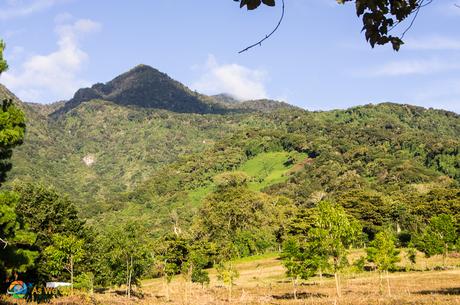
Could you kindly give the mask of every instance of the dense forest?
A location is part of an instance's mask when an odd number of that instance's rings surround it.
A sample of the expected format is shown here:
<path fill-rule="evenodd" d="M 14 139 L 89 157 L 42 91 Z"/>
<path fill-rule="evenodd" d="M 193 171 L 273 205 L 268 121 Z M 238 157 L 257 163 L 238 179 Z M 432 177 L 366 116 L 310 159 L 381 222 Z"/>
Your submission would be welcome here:
<path fill-rule="evenodd" d="M 0 269 L 1 283 L 21 275 L 32 281 L 67 280 L 83 289 L 125 285 L 129 295 L 142 278 L 161 277 L 168 279 L 181 273 L 194 282 L 205 283 L 210 280 L 205 268 L 216 267 L 222 280 L 230 286 L 237 275 L 231 263 L 233 259 L 279 250 L 289 278 L 306 279 L 319 272 L 328 271 L 338 276 L 343 266 L 346 249 L 368 247 L 366 262 L 386 272 L 394 270 L 394 254 L 397 247 L 445 257 L 460 247 L 460 115 L 451 112 L 389 103 L 361 106 L 343 110 L 311 112 L 279 102 L 267 100 L 239 102 L 224 96 L 207 96 L 194 92 L 163 74 L 147 66 L 139 66 L 110 82 L 79 90 L 71 101 L 47 105 L 27 104 L 20 101 L 5 88 L 1 88 L 2 99 L 6 101 L 0 113 L 2 165 L 1 173 L 8 173 L 0 195 L 0 237 L 7 242 L 1 253 Z M 14 152 L 2 130 L 8 130 L 11 113 L 25 116 L 14 144 Z"/>

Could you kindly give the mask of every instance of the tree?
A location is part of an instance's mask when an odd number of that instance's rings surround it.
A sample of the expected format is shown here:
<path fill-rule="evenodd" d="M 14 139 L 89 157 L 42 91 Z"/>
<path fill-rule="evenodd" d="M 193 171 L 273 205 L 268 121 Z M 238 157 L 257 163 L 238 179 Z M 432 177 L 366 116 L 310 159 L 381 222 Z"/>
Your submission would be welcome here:
<path fill-rule="evenodd" d="M 371 242 L 369 246 L 366 250 L 367 252 L 367 258 L 369 262 L 373 262 L 376 266 L 379 271 L 380 275 L 380 285 L 382 281 L 382 273 L 385 273 L 387 281 L 388 295 L 391 296 L 391 292 L 390 281 L 388 272 L 395 268 L 395 264 L 400 261 L 399 254 L 400 253 L 396 248 L 395 244 L 396 240 L 395 236 L 389 230 L 385 230 L 376 234 L 375 239 Z"/>
<path fill-rule="evenodd" d="M 24 113 L 17 107 L 13 103 L 10 99 L 4 99 L 0 108 L 0 184 L 5 181 L 7 172 L 13 167 L 9 161 L 12 155 L 12 149 L 18 145 L 22 144 L 25 132 L 25 120 Z M 7 70 L 8 66 L 6 61 L 3 57 L 3 53 L 5 46 L 4 42 L 0 39 L 0 74 Z"/>
<path fill-rule="evenodd" d="M 169 285 L 174 275 L 179 274 L 182 270 L 191 281 L 193 274 L 193 264 L 187 264 L 189 253 L 189 248 L 188 241 L 179 235 L 173 234 L 168 234 L 156 241 L 154 245 L 154 251 L 155 265 L 158 270 L 158 275 L 165 278 L 167 300 L 169 301 Z"/>
<path fill-rule="evenodd" d="M 342 207 L 326 201 L 321 201 L 315 210 L 316 211 L 314 222 L 312 227 L 307 234 L 307 239 L 310 243 L 317 244 L 316 250 L 320 256 L 332 259 L 332 268 L 335 274 L 336 290 L 337 296 L 341 297 L 340 282 L 340 272 L 347 263 L 347 259 L 348 249 L 362 236 L 362 228 L 357 220 L 347 214 Z"/>
<path fill-rule="evenodd" d="M 424 253 L 428 257 L 439 254 L 443 256 L 443 266 L 446 267 L 446 260 L 448 253 L 456 244 L 458 237 L 453 216 L 446 214 L 442 214 L 438 216 L 433 216 L 430 220 L 428 225 L 417 239 L 416 244 L 417 249 Z"/>
<path fill-rule="evenodd" d="M 262 193 L 250 190 L 247 184 L 248 176 L 241 172 L 230 172 L 218 175 L 215 179 L 217 186 L 215 191 L 206 197 L 199 211 L 199 217 L 195 218 L 194 231 L 197 239 L 216 244 L 219 251 L 219 255 L 224 261 L 235 258 L 261 253 L 271 246 L 275 245 L 275 238 L 274 234 L 277 222 L 276 209 L 277 202 L 274 198 Z"/>
<path fill-rule="evenodd" d="M 37 183 L 30 183 L 15 181 L 13 184 L 13 190 L 20 196 L 16 210 L 19 219 L 26 224 L 30 229 L 37 234 L 37 239 L 33 246 L 42 252 L 47 246 L 51 245 L 54 234 L 74 235 L 80 238 L 84 236 L 85 232 L 84 227 L 84 222 L 80 220 L 75 206 L 71 200 L 67 197 L 58 193 L 54 188 Z"/>
<path fill-rule="evenodd" d="M 19 200 L 18 195 L 12 192 L 0 192 L 0 279 L 0 283 L 6 283 L 8 278 L 18 274 L 18 273 L 25 272 L 32 268 L 39 253 L 32 248 L 37 235 L 30 231 L 27 225 L 18 218 L 15 210 Z"/>
<path fill-rule="evenodd" d="M 6 61 L 3 57 L 3 52 L 5 48 L 5 44 L 2 39 L 1 41 L 0 39 L 0 74 L 7 70 L 8 69 L 8 65 Z"/>
<path fill-rule="evenodd" d="M 392 1 L 384 0 L 371 1 L 367 0 L 338 0 L 338 4 L 344 4 L 348 2 L 355 2 L 357 16 L 362 18 L 363 26 L 362 31 L 364 31 L 366 39 L 373 48 L 376 45 L 383 45 L 388 43 L 392 44 L 393 49 L 397 51 L 403 43 L 402 39 L 406 33 L 411 27 L 421 8 L 432 2 L 428 0 L 396 0 Z M 269 6 L 275 6 L 275 0 L 233 0 L 240 3 L 240 7 L 246 6 L 248 10 L 252 10 L 256 9 L 263 3 Z M 401 35 L 392 36 L 390 32 L 397 26 L 411 16 L 412 14 L 413 18 L 408 28 L 403 31 Z M 284 7 L 284 0 L 276 0 L 276 2 L 282 2 Z"/>
<path fill-rule="evenodd" d="M 45 249 L 43 257 L 44 256 L 46 263 L 46 267 L 53 276 L 58 276 L 65 270 L 70 273 L 71 290 L 73 294 L 74 276 L 74 272 L 75 264 L 79 263 L 84 257 L 84 240 L 72 235 L 55 234 L 52 239 L 52 244 Z"/>
<path fill-rule="evenodd" d="M 27 224 L 19 218 L 16 212 L 16 208 L 19 204 L 17 194 L 10 192 L 2 192 L 0 195 L 0 277 L 2 284 L 5 277 L 17 272 L 23 272 L 30 268 L 37 256 L 37 253 L 29 248 L 31 244 L 35 242 L 36 235 L 29 231 Z M 8 99 L 4 99 L 0 106 L 0 186 L 5 181 L 7 172 L 12 169 L 12 165 L 9 161 L 12 156 L 12 149 L 18 145 L 22 144 L 25 132 L 25 120 L 24 113 Z M 5 48 L 4 42 L 0 39 L 0 74 L 7 70 L 8 66 L 6 61 L 3 57 L 3 52 Z"/>
<path fill-rule="evenodd" d="M 291 236 L 284 242 L 281 257 L 283 264 L 286 269 L 286 273 L 293 283 L 294 293 L 294 299 L 297 299 L 297 283 L 298 279 L 306 280 L 314 276 L 320 265 L 324 264 L 326 259 L 321 250 L 322 249 L 318 249 L 318 244 L 314 242 L 306 242 L 304 238 Z"/>
<path fill-rule="evenodd" d="M 104 227 L 103 232 L 99 232 L 100 236 L 94 241 L 99 251 L 93 254 L 97 256 L 94 269 L 99 272 L 99 281 L 120 286 L 126 284 L 126 297 L 131 298 L 132 285 L 139 285 L 139 280 L 147 268 L 151 260 L 148 241 L 147 237 L 147 233 L 143 227 L 135 222 L 129 221 L 130 222 Z"/>
<path fill-rule="evenodd" d="M 232 292 L 235 281 L 239 276 L 239 273 L 234 264 L 231 260 L 227 262 L 222 262 L 217 265 L 217 267 L 218 279 L 224 283 L 228 288 L 228 300 L 231 304 L 232 300 Z"/>

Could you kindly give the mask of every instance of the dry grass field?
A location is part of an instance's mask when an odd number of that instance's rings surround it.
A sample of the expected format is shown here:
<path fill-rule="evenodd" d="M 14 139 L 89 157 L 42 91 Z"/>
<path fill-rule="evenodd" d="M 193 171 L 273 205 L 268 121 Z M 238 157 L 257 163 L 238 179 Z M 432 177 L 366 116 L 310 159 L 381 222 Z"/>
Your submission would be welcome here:
<path fill-rule="evenodd" d="M 137 297 L 128 300 L 123 296 L 121 291 L 113 291 L 103 294 L 81 295 L 53 300 L 52 304 L 121 304 L 139 304 L 144 305 L 167 304 L 176 305 L 183 304 L 198 305 L 239 304 L 243 305 L 260 304 L 278 304 L 282 305 L 307 304 L 317 305 L 322 304 L 340 304 L 347 305 L 372 304 L 387 305 L 391 304 L 424 305 L 433 304 L 446 305 L 455 304 L 460 305 L 460 257 L 456 254 L 448 258 L 447 263 L 450 267 L 445 270 L 435 270 L 437 266 L 442 266 L 442 258 L 436 257 L 427 259 L 420 255 L 417 263 L 414 267 L 415 271 L 390 273 L 391 296 L 388 295 L 386 281 L 381 287 L 378 272 L 357 272 L 350 269 L 342 277 L 342 297 L 337 299 L 335 295 L 335 284 L 333 278 L 327 275 L 321 278 L 317 277 L 305 282 L 300 283 L 297 288 L 297 299 L 293 299 L 293 284 L 285 278 L 283 266 L 274 254 L 240 260 L 236 264 L 240 274 L 232 292 L 232 296 L 230 301 L 227 287 L 218 281 L 215 270 L 210 270 L 211 284 L 207 287 L 189 283 L 182 277 L 178 275 L 169 285 L 162 279 L 145 280 L 137 293 Z M 350 262 L 362 255 L 362 251 L 355 251 L 350 256 Z M 400 267 L 409 266 L 402 253 Z M 6 301 L 5 304 L 15 304 Z"/>

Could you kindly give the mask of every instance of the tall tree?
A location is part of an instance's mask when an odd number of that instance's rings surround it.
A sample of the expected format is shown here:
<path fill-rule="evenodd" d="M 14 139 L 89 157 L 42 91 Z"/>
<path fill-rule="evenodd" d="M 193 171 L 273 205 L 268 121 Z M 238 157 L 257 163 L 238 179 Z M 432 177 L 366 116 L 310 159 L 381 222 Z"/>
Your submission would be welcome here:
<path fill-rule="evenodd" d="M 326 201 L 322 201 L 317 205 L 315 219 L 312 228 L 308 231 L 307 239 L 312 243 L 316 243 L 319 245 L 317 248 L 320 254 L 332 260 L 332 268 L 335 274 L 336 290 L 337 296 L 341 297 L 340 280 L 340 273 L 343 267 L 348 263 L 347 259 L 348 249 L 362 236 L 362 228 L 358 221 L 351 216 L 348 215 L 342 207 Z"/>
<path fill-rule="evenodd" d="M 373 262 L 376 266 L 379 271 L 380 275 L 380 288 L 382 281 L 382 273 L 385 273 L 387 282 L 388 294 L 391 297 L 391 292 L 390 281 L 388 271 L 395 268 L 395 264 L 400 261 L 399 255 L 400 251 L 397 250 L 395 245 L 396 239 L 394 235 L 389 230 L 385 230 L 376 234 L 375 238 L 370 244 L 368 248 L 366 249 L 367 253 L 367 257 L 368 261 Z"/>
<path fill-rule="evenodd" d="M 25 272 L 32 268 L 39 253 L 32 248 L 36 238 L 36 234 L 30 231 L 27 225 L 18 218 L 15 210 L 18 203 L 18 195 L 12 192 L 0 192 L 0 232 L 1 236 L 0 241 L 0 283 L 5 283 L 7 278 L 14 277 L 19 273 Z"/>
<path fill-rule="evenodd" d="M 10 192 L 2 192 L 0 195 L 0 278 L 4 284 L 4 278 L 8 273 L 25 271 L 34 262 L 37 253 L 29 249 L 30 244 L 34 242 L 36 236 L 28 230 L 27 225 L 16 215 L 16 208 L 19 204 L 17 195 Z M 12 166 L 10 159 L 12 155 L 13 148 L 18 145 L 22 144 L 25 132 L 25 118 L 23 112 L 8 99 L 4 99 L 0 105 L 0 186 L 5 180 L 8 172 Z M 4 42 L 0 39 L 0 74 L 7 70 L 8 66 L 6 61 L 3 56 L 3 52 L 5 48 Z"/>
<path fill-rule="evenodd" d="M 46 187 L 40 184 L 34 183 L 15 182 L 12 189 L 18 194 L 18 203 L 15 209 L 19 222 L 24 224 L 30 230 L 36 234 L 36 238 L 29 249 L 39 252 L 38 262 L 45 261 L 44 251 L 49 246 L 53 244 L 53 236 L 56 234 L 73 235 L 79 238 L 85 238 L 86 234 L 83 221 L 79 219 L 75 206 L 67 197 L 60 195 L 57 191 L 50 187 Z M 49 268 L 44 264 L 35 264 L 35 272 L 31 277 L 38 277 L 37 280 L 46 280 L 50 278 Z"/>
<path fill-rule="evenodd" d="M 18 145 L 22 144 L 25 132 L 25 120 L 24 113 L 9 99 L 4 99 L 0 107 L 0 184 L 5 181 L 7 172 L 13 167 L 9 161 L 12 155 L 12 149 Z M 7 70 L 8 66 L 3 56 L 3 52 L 5 47 L 4 41 L 0 40 L 0 74 Z"/>
<path fill-rule="evenodd" d="M 45 249 L 44 256 L 46 263 L 46 267 L 53 276 L 57 276 L 61 275 L 63 270 L 66 270 L 70 275 L 71 289 L 73 294 L 74 276 L 75 264 L 79 263 L 84 257 L 84 240 L 72 235 L 55 234 L 52 239 L 52 244 Z"/>
<path fill-rule="evenodd" d="M 194 232 L 198 239 L 204 240 L 218 245 L 220 259 L 224 260 L 261 253 L 271 246 L 275 245 L 275 229 L 278 221 L 275 208 L 277 201 L 265 194 L 250 190 L 247 184 L 248 176 L 241 172 L 229 172 L 215 176 L 216 190 L 205 199 L 197 217 L 194 226 Z"/>
<path fill-rule="evenodd" d="M 291 279 L 294 290 L 294 299 L 297 299 L 297 283 L 299 279 L 306 280 L 314 276 L 319 268 L 327 259 L 323 254 L 324 254 L 322 250 L 318 248 L 319 244 L 315 241 L 311 242 L 307 241 L 304 237 L 298 236 L 292 236 L 287 238 L 283 244 L 283 249 L 281 254 L 281 258 L 284 266 L 286 269 L 286 275 Z"/>
<path fill-rule="evenodd" d="M 144 273 L 152 258 L 149 249 L 147 233 L 141 225 L 132 221 L 127 222 L 106 227 L 98 233 L 101 235 L 94 241 L 98 246 L 98 251 L 93 255 L 97 256 L 96 265 L 99 265 L 97 270 L 105 273 L 97 275 L 105 284 L 126 285 L 126 296 L 130 299 L 133 285 L 139 285 L 139 279 Z"/>

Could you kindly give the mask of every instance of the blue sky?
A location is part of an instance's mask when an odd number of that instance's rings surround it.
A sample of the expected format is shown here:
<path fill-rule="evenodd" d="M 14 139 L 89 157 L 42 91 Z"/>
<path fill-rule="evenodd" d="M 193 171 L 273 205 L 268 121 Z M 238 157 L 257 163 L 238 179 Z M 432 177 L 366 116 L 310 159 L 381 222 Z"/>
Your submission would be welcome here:
<path fill-rule="evenodd" d="M 264 8 L 251 12 L 240 10 L 238 4 L 230 0 L 153 0 L 120 1 L 106 0 L 0 0 L 0 35 L 7 44 L 6 56 L 11 69 L 0 77 L 0 81 L 25 101 L 47 103 L 70 98 L 76 89 L 98 82 L 105 82 L 141 63 L 151 65 L 192 88 L 207 94 L 229 92 L 243 99 L 264 97 L 283 100 L 310 110 L 344 108 L 354 105 L 390 101 L 452 110 L 460 113 L 460 8 L 455 8 L 455 0 L 439 0 L 422 10 L 414 26 L 406 36 L 406 43 L 400 52 L 394 52 L 389 45 L 372 49 L 365 41 L 361 32 L 361 21 L 355 16 L 353 4 L 339 5 L 333 0 L 286 0 L 286 17 L 278 32 L 263 45 L 243 54 L 238 54 L 239 50 L 263 37 L 276 25 L 281 8 Z M 404 31 L 404 24 L 396 31 Z"/>

